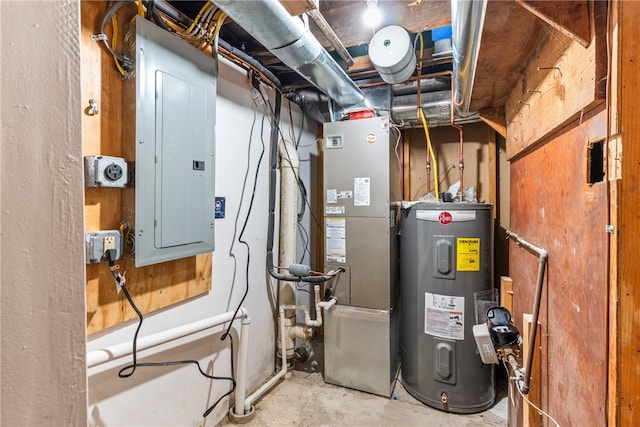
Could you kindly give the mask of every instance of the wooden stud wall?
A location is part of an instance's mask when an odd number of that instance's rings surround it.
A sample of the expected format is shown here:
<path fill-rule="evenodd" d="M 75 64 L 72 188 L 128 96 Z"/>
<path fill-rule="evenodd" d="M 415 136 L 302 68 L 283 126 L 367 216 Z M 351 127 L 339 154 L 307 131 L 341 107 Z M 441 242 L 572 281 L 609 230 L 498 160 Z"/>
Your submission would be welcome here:
<path fill-rule="evenodd" d="M 99 114 L 92 114 L 87 107 L 83 119 L 83 139 L 84 155 L 106 155 L 129 158 L 134 137 L 124 133 L 123 122 L 126 118 L 123 113 L 123 83 L 112 59 L 97 42 L 91 40 L 90 35 L 99 33 L 99 26 L 106 10 L 106 2 L 81 1 L 82 96 L 88 107 L 89 99 L 96 99 L 99 110 Z M 145 314 L 207 292 L 211 289 L 212 254 L 206 254 L 137 269 L 132 259 L 119 260 L 120 272 L 126 272 L 127 288 L 141 311 Z M 93 333 L 136 317 L 125 298 L 116 292 L 114 280 L 106 263 L 87 265 L 86 271 L 87 315 L 87 333 Z M 112 188 L 87 188 L 85 192 L 85 231 L 118 229 L 122 216 L 122 202 L 123 190 Z M 124 25 L 136 13 L 133 5 L 118 12 L 119 31 L 120 37 L 124 32 Z M 111 38 L 111 25 L 105 30 Z"/>
<path fill-rule="evenodd" d="M 616 19 L 618 26 L 615 30 L 619 31 L 619 84 L 612 89 L 617 92 L 619 104 L 618 117 L 620 118 L 621 142 L 624 146 L 621 159 L 621 180 L 612 183 L 612 201 L 615 205 L 617 244 L 617 271 L 613 271 L 617 288 L 612 296 L 618 303 L 617 308 L 616 341 L 616 355 L 618 362 L 617 387 L 611 391 L 611 408 L 620 412 L 615 414 L 615 425 L 626 426 L 640 425 L 640 372 L 638 368 L 640 359 L 640 264 L 638 260 L 638 248 L 640 233 L 640 216 L 638 207 L 640 206 L 640 122 L 638 118 L 638 98 L 640 91 L 640 3 L 631 1 L 617 1 L 615 6 L 620 9 Z"/>
<path fill-rule="evenodd" d="M 463 124 L 464 134 L 464 156 L 465 160 L 464 179 L 465 187 L 474 186 L 479 201 L 490 202 L 490 183 L 488 131 L 488 126 L 483 123 Z M 405 200 L 415 200 L 426 193 L 426 141 L 422 127 L 403 131 L 409 146 L 404 157 L 405 175 L 404 187 L 409 189 L 409 198 Z M 450 185 L 459 180 L 459 137 L 457 129 L 447 126 L 430 128 L 430 135 L 438 164 L 441 183 L 440 192 L 446 191 Z M 431 175 L 431 191 L 433 191 L 433 181 L 434 171 L 432 166 Z M 407 166 L 409 175 L 407 179 Z"/>
<path fill-rule="evenodd" d="M 530 388 L 527 397 L 532 403 L 539 407 L 541 406 L 541 380 L 540 341 L 540 324 L 538 323 L 537 327 L 535 343 L 529 341 L 531 331 L 533 327 L 532 320 L 532 314 L 523 314 L 522 330 L 521 333 L 523 338 L 522 349 L 522 360 L 523 366 L 526 366 L 528 358 L 528 350 L 531 345 L 535 345 L 537 351 L 534 352 L 529 385 Z M 541 425 L 541 417 L 537 410 L 529 405 L 523 405 L 523 427 L 537 427 Z"/>

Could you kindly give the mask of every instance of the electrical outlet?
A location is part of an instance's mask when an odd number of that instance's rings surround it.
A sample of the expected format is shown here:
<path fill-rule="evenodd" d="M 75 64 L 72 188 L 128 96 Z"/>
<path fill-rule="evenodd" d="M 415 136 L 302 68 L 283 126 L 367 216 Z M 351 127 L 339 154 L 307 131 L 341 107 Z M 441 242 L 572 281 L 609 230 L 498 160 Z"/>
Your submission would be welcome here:
<path fill-rule="evenodd" d="M 84 158 L 85 164 L 85 185 L 88 187 L 110 187 L 123 188 L 127 185 L 128 177 L 128 166 L 126 161 L 122 158 L 106 156 L 88 156 Z"/>
<path fill-rule="evenodd" d="M 115 256 L 112 260 L 116 260 L 120 258 L 122 254 L 121 234 L 119 230 L 102 230 L 100 231 L 94 231 L 85 233 L 86 264 L 91 264 L 103 262 L 107 262 L 106 252 L 111 249 L 115 249 Z"/>
<path fill-rule="evenodd" d="M 105 236 L 103 242 L 104 249 L 103 252 L 103 256 L 106 257 L 107 250 L 116 249 L 115 244 L 115 236 Z"/>

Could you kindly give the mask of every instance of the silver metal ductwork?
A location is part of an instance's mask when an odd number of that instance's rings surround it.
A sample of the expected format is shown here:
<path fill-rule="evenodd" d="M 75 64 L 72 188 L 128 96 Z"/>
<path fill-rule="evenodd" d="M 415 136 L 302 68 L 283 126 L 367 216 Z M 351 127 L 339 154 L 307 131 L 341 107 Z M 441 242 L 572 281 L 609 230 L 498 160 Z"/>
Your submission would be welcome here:
<path fill-rule="evenodd" d="M 213 0 L 213 3 L 217 6 L 285 64 L 297 72 L 308 81 L 326 94 L 339 105 L 343 107 L 353 106 L 364 101 L 366 97 L 355 84 L 309 31 L 304 26 L 300 20 L 291 16 L 278 0 L 247 1 L 235 0 Z"/>
<path fill-rule="evenodd" d="M 456 113 L 462 116 L 468 115 L 480 44 L 487 4 L 487 0 L 452 0 L 451 4 L 452 16 L 453 73 L 454 77 L 454 105 Z"/>

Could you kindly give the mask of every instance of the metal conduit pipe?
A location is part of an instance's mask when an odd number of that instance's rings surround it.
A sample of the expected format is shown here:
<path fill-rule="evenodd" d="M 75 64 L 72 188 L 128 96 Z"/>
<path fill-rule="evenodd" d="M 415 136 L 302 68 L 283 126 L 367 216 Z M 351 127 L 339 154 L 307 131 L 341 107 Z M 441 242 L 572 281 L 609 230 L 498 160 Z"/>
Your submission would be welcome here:
<path fill-rule="evenodd" d="M 545 272 L 548 259 L 548 253 L 547 251 L 532 244 L 523 239 L 518 235 L 507 229 L 506 233 L 508 237 L 514 239 L 517 244 L 539 256 L 539 265 L 534 299 L 534 303 L 532 317 L 532 325 L 529 340 L 528 356 L 524 374 L 524 381 L 517 384 L 523 394 L 528 394 L 530 387 L 530 380 L 533 358 L 535 350 L 535 343 L 539 313 Z"/>
<path fill-rule="evenodd" d="M 344 107 L 351 106 L 365 101 L 365 96 L 355 84 L 308 30 L 300 20 L 291 16 L 278 0 L 253 1 L 249 2 L 234 0 L 213 0 L 213 3 L 217 6 L 239 25 L 251 34 L 259 42 L 283 62 L 320 90 L 325 93 L 338 104 Z"/>
<path fill-rule="evenodd" d="M 468 114 L 474 80 L 487 4 L 487 0 L 452 0 L 451 4 L 452 18 L 452 34 L 454 91 L 454 106 L 457 114 L 464 116 Z"/>

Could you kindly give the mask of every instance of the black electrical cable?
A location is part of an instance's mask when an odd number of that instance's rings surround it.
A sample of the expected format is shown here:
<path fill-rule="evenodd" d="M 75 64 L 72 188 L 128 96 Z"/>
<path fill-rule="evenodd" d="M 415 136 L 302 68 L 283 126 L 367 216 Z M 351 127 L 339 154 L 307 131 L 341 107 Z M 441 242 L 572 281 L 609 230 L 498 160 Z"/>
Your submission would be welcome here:
<path fill-rule="evenodd" d="M 121 378 L 127 378 L 133 375 L 137 367 L 162 367 L 183 365 L 194 364 L 203 376 L 210 379 L 230 381 L 233 384 L 231 390 L 219 397 L 204 413 L 203 417 L 208 416 L 213 409 L 218 405 L 220 401 L 229 395 L 235 390 L 236 384 L 234 373 L 233 354 L 234 354 L 233 345 L 233 338 L 229 336 L 230 340 L 231 360 L 231 369 L 232 377 L 216 376 L 207 373 L 201 368 L 200 363 L 196 360 L 184 360 L 161 362 L 150 362 L 138 363 L 137 358 L 137 342 L 140 330 L 144 320 L 143 315 L 133 300 L 125 284 L 121 283 L 122 279 L 115 270 L 113 257 L 115 250 L 106 250 L 107 260 L 113 276 L 119 287 L 123 292 L 130 305 L 135 312 L 139 319 L 132 343 L 132 363 L 119 370 L 118 375 Z"/>
<path fill-rule="evenodd" d="M 149 0 L 147 1 L 143 1 L 143 3 L 147 8 L 145 19 L 151 21 L 151 19 L 153 15 L 153 11 L 155 6 L 154 4 L 154 0 Z"/>
<path fill-rule="evenodd" d="M 300 259 L 299 263 L 302 264 L 304 260 L 305 254 L 309 254 L 310 257 L 311 255 L 309 249 L 309 244 L 310 240 L 308 232 L 307 232 L 305 227 L 300 223 L 298 223 L 297 226 L 300 231 L 300 239 L 302 240 L 303 246 L 303 252 Z"/>
<path fill-rule="evenodd" d="M 249 288 L 250 247 L 250 245 L 243 238 L 252 211 L 255 198 L 259 174 L 260 169 L 266 149 L 263 137 L 264 129 L 264 122 L 265 116 L 263 116 L 261 127 L 261 141 L 262 147 L 256 168 L 253 185 L 252 193 L 247 212 L 241 231 L 238 237 L 238 242 L 244 245 L 247 249 L 247 257 L 245 273 L 245 291 L 238 305 L 235 310 L 234 319 L 245 300 L 248 294 Z M 232 321 L 223 335 L 220 340 L 224 340 L 229 333 L 232 326 L 233 321 Z M 257 90 L 264 102 L 264 97 L 258 86 Z M 251 129 L 252 129 L 249 142 L 249 148 L 251 144 L 253 129 L 253 125 Z"/>
<path fill-rule="evenodd" d="M 301 206 L 297 215 L 297 220 L 299 224 L 302 220 L 304 216 L 306 208 L 307 202 L 307 193 L 306 188 L 304 182 L 300 179 L 298 179 L 298 186 L 302 202 Z"/>

